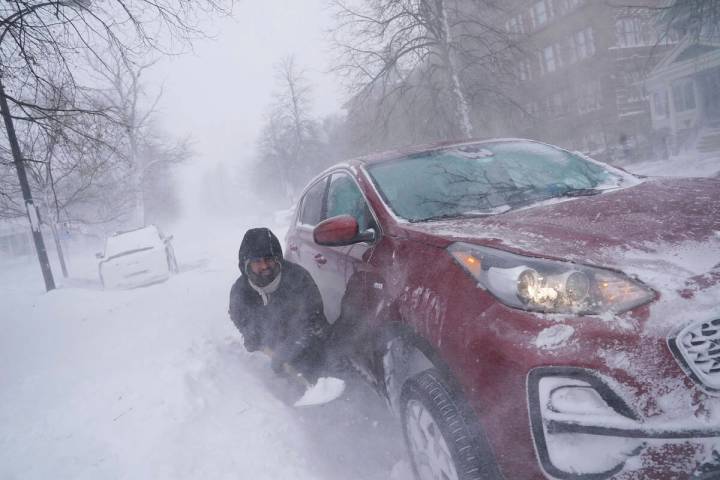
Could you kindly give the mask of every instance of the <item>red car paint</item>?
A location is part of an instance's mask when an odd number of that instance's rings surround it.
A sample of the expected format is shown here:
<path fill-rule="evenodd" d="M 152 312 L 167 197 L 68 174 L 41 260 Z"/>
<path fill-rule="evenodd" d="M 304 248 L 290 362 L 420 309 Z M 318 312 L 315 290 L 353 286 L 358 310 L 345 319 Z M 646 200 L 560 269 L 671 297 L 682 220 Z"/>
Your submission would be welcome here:
<path fill-rule="evenodd" d="M 720 233 L 720 182 L 716 179 L 647 179 L 635 186 L 590 197 L 572 198 L 558 203 L 540 204 L 490 217 L 411 223 L 399 220 L 386 205 L 365 167 L 419 152 L 452 146 L 440 144 L 354 160 L 326 171 L 318 180 L 339 172 L 351 176 L 359 186 L 379 228 L 376 241 L 336 247 L 321 246 L 313 241 L 312 229 L 295 220 L 287 235 L 287 258 L 306 267 L 321 288 L 329 320 L 335 320 L 345 298 L 364 297 L 371 329 L 382 330 L 388 321 L 401 322 L 429 343 L 438 357 L 445 364 L 473 408 L 491 444 L 497 464 L 506 479 L 548 479 L 538 461 L 528 413 L 528 375 L 532 369 L 544 366 L 569 366 L 589 369 L 612 381 L 618 393 L 644 421 L 666 414 L 654 394 L 680 385 L 692 400 L 687 406 L 688 416 L 702 415 L 704 402 L 712 399 L 683 371 L 668 347 L 667 338 L 678 326 L 669 321 L 654 322 L 653 302 L 625 312 L 612 321 L 600 316 L 563 316 L 561 322 L 574 328 L 572 340 L 550 351 L 533 345 L 542 331 L 558 323 L 558 317 L 509 308 L 483 288 L 450 255 L 445 248 L 458 241 L 487 246 L 528 256 L 568 261 L 620 270 L 628 266 L 618 252 L 633 250 L 653 254 L 656 245 L 671 245 L 687 241 L 708 242 Z M 687 478 L 696 467 L 692 455 L 697 449 L 690 440 L 645 447 L 640 456 L 643 467 L 622 472 L 611 478 Z M 692 297 L 692 292 L 717 284 L 719 266 L 708 265 L 708 275 L 688 276 L 686 295 L 678 295 L 678 301 Z M 605 352 L 621 353 L 633 366 L 632 370 L 608 363 Z M 650 284 L 659 297 L 676 294 Z M 367 370 L 380 376 L 369 358 Z"/>

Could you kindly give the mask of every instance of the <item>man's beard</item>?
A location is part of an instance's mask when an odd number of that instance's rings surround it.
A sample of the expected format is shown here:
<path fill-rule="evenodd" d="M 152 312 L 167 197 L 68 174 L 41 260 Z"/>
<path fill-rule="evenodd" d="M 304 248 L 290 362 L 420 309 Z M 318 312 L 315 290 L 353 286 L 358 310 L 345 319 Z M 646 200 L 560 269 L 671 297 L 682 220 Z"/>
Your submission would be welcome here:
<path fill-rule="evenodd" d="M 281 268 L 279 263 L 277 263 L 272 267 L 262 271 L 258 274 L 254 273 L 251 269 L 248 269 L 248 273 L 249 279 L 255 286 L 260 287 L 264 287 L 271 283 L 277 276 L 280 272 Z"/>

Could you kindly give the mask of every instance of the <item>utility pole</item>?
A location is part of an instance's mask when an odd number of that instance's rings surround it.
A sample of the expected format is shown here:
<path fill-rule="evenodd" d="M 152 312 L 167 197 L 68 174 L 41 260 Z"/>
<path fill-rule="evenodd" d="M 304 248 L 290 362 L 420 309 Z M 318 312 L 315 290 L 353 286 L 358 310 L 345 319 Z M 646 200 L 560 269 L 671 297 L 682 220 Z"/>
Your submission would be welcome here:
<path fill-rule="evenodd" d="M 8 139 L 16 168 L 33 236 L 35 246 L 47 291 L 55 289 L 55 284 L 47 253 L 42 235 L 39 211 L 33 201 L 31 191 L 29 185 L 12 118 L 2 82 L 2 76 L 0 73 L 0 107 L 7 132 Z"/>

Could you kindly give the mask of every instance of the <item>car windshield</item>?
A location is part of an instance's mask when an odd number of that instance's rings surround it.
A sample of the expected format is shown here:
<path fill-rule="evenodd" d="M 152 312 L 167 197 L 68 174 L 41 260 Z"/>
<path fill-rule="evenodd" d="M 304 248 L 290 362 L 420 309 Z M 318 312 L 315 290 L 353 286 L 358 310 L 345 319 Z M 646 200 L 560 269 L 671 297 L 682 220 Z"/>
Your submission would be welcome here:
<path fill-rule="evenodd" d="M 539 143 L 515 141 L 477 144 L 419 154 L 370 166 L 368 170 L 377 188 L 395 214 L 411 222 L 467 216 L 493 215 L 555 197 L 590 195 L 621 185 L 623 177 L 597 164 L 563 150 Z"/>
<path fill-rule="evenodd" d="M 114 235 L 108 238 L 106 242 L 105 252 L 105 256 L 108 257 L 122 253 L 145 248 L 149 248 L 159 246 L 162 242 L 156 228 L 150 226 L 143 228 Z"/>

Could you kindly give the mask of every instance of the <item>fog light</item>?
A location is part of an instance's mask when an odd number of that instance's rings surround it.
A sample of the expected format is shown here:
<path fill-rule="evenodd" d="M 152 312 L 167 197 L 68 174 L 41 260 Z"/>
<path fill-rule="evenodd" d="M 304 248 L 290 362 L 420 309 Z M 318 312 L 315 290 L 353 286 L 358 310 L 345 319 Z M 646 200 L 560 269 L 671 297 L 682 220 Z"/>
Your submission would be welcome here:
<path fill-rule="evenodd" d="M 606 415 L 615 413 L 602 398 L 595 389 L 585 386 L 562 386 L 556 388 L 550 392 L 548 404 L 548 408 L 554 412 L 566 414 L 593 415 Z"/>
<path fill-rule="evenodd" d="M 627 460 L 640 452 L 644 444 L 642 439 L 608 435 L 598 435 L 592 432 L 594 427 L 607 427 L 613 425 L 626 425 L 634 420 L 628 416 L 628 408 L 616 393 L 591 370 L 569 367 L 539 367 L 530 372 L 528 380 L 529 411 L 536 451 L 543 469 L 552 478 L 591 478 L 599 480 L 609 478 L 621 471 Z M 557 426 L 570 426 L 574 429 L 570 432 Z"/>

